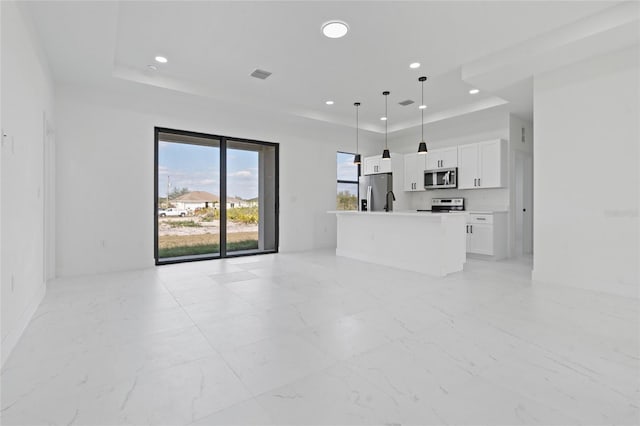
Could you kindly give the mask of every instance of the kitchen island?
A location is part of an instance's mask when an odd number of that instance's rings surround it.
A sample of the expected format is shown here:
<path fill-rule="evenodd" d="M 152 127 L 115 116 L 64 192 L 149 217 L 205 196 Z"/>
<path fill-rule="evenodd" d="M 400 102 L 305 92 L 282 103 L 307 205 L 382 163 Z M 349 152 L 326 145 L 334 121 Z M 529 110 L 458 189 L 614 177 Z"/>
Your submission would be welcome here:
<path fill-rule="evenodd" d="M 442 276 L 462 270 L 466 259 L 466 234 L 465 229 L 467 212 L 443 213 L 419 212 L 378 212 L 332 211 L 337 217 L 337 242 L 336 255 L 437 276 Z"/>

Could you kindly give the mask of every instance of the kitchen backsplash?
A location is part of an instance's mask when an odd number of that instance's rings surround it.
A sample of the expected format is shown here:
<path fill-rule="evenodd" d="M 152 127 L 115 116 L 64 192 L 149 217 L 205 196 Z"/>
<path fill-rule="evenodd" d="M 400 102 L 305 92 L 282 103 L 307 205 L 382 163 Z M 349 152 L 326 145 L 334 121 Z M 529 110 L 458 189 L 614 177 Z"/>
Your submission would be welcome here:
<path fill-rule="evenodd" d="M 463 197 L 465 200 L 465 210 L 477 210 L 481 211 L 488 210 L 509 210 L 509 188 L 498 188 L 496 189 L 475 189 L 469 190 L 447 189 L 440 189 L 409 193 L 407 198 L 410 210 L 423 209 L 429 209 L 431 205 L 431 198 Z"/>

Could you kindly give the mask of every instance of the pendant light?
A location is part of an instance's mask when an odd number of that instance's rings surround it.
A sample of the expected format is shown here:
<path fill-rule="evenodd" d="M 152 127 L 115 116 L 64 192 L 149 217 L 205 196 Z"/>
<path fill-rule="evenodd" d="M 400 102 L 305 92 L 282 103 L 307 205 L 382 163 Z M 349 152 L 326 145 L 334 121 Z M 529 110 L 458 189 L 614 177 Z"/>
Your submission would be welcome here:
<path fill-rule="evenodd" d="M 418 78 L 422 85 L 422 101 L 420 106 L 422 123 L 421 138 L 418 149 L 418 154 L 427 154 L 427 146 L 424 140 L 424 110 L 426 107 L 424 103 L 424 83 L 427 79 L 426 75 Z"/>
<path fill-rule="evenodd" d="M 355 102 L 354 105 L 356 108 L 356 155 L 355 153 L 353 164 L 357 165 L 361 164 L 361 156 L 359 153 L 359 110 L 360 102 Z"/>
<path fill-rule="evenodd" d="M 388 117 L 387 104 L 388 96 L 390 93 L 389 91 L 385 91 L 382 93 L 385 97 L 385 129 L 385 149 L 383 150 L 382 157 L 384 159 L 390 159 L 390 153 L 388 149 L 387 143 L 388 123 Z"/>

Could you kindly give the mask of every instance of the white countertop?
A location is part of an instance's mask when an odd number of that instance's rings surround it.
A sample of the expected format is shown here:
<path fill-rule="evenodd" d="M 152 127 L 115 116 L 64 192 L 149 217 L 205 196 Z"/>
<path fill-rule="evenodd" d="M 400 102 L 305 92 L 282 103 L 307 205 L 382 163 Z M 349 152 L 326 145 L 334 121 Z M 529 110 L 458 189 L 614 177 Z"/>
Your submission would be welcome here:
<path fill-rule="evenodd" d="M 401 211 L 383 212 L 379 211 L 371 212 L 366 211 L 364 212 L 352 210 L 348 210 L 344 211 L 329 211 L 328 213 L 342 214 L 349 215 L 357 215 L 372 216 L 376 215 L 383 216 L 411 216 L 434 217 L 438 217 L 456 215 L 466 215 L 469 213 L 465 211 L 459 212 L 433 213 L 429 211 L 425 212 L 409 211 Z"/>
<path fill-rule="evenodd" d="M 504 213 L 508 213 L 508 210 L 468 210 L 467 212 L 471 214 L 485 214 Z"/>

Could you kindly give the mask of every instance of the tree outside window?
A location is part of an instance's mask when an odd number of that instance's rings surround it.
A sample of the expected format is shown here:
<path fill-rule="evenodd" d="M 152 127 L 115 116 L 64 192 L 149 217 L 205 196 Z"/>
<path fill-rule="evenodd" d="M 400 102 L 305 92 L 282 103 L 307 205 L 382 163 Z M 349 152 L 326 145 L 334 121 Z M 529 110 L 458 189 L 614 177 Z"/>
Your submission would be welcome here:
<path fill-rule="evenodd" d="M 354 153 L 337 152 L 337 189 L 336 210 L 358 210 L 358 178 L 361 166 L 353 164 Z"/>

